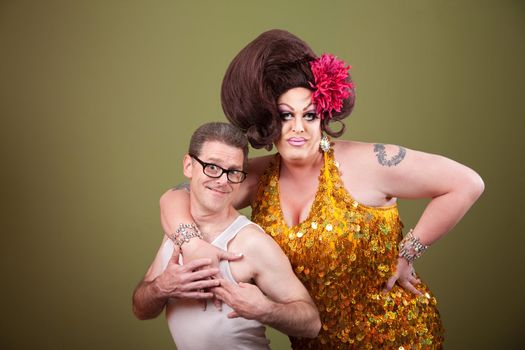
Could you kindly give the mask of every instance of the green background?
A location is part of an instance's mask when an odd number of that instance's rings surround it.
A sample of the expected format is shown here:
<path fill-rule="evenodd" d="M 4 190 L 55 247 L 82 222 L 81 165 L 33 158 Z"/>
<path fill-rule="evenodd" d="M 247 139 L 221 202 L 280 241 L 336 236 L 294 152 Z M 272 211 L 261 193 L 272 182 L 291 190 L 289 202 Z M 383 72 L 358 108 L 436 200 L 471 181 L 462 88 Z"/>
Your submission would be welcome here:
<path fill-rule="evenodd" d="M 284 28 L 307 40 L 318 54 L 331 52 L 351 63 L 358 94 L 356 109 L 348 121 L 347 139 L 397 144 L 447 156 L 478 170 L 486 182 L 486 191 L 464 220 L 416 264 L 419 272 L 437 295 L 447 334 L 446 349 L 515 349 L 522 343 L 525 307 L 524 292 L 523 182 L 525 47 L 525 2 L 505 0 L 483 1 L 421 0 L 379 1 L 0 1 L 1 229 L 1 310 L 0 349 L 174 349 L 164 318 L 138 322 L 131 313 L 131 293 L 155 254 L 162 237 L 159 221 L 158 198 L 166 189 L 182 181 L 181 162 L 191 132 L 204 121 L 224 120 L 219 99 L 220 82 L 229 62 L 240 49 L 262 31 L 272 28 Z M 402 216 L 407 227 L 414 225 L 425 201 L 401 202 Z M 287 338 L 272 332 L 274 349 L 286 349 Z"/>

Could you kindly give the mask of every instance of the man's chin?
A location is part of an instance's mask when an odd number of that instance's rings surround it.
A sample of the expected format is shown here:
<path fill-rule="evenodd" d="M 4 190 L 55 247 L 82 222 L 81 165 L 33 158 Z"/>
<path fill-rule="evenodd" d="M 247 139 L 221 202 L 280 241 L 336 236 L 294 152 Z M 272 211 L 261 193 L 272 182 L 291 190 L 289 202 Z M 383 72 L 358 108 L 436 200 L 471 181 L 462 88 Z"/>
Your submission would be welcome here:
<path fill-rule="evenodd" d="M 226 192 L 218 190 L 213 189 L 209 189 L 207 199 L 206 198 L 207 205 L 209 209 L 214 209 L 214 211 L 224 209 L 222 208 L 226 207 L 232 203 L 232 196 L 231 192 Z"/>
<path fill-rule="evenodd" d="M 229 204 L 224 201 L 212 200 L 209 200 L 206 204 L 206 209 L 210 212 L 214 213 L 218 213 L 225 209 L 228 205 Z"/>

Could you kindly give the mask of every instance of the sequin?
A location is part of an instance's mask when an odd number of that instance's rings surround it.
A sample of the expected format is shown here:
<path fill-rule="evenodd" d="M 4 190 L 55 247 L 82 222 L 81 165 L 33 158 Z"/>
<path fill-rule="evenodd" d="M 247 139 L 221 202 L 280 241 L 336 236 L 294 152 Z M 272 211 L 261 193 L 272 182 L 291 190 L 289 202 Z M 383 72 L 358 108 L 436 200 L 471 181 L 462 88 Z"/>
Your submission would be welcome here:
<path fill-rule="evenodd" d="M 382 272 L 388 272 L 390 270 L 389 266 L 384 264 L 380 264 L 378 267 L 378 270 Z"/>
<path fill-rule="evenodd" d="M 252 219 L 269 233 L 281 247 L 289 258 L 295 273 L 308 290 L 318 307 L 323 325 L 318 337 L 313 339 L 291 338 L 293 349 L 442 349 L 443 331 L 435 299 L 424 283 L 417 286 L 424 294 L 418 297 L 396 285 L 389 294 L 381 294 L 383 286 L 396 267 L 399 241 L 402 237 L 402 224 L 399 218 L 396 206 L 384 208 L 373 208 L 360 205 L 348 193 L 342 184 L 339 171 L 333 162 L 333 150 L 324 154 L 326 168 L 321 170 L 319 178 L 319 189 L 311 206 L 309 219 L 289 228 L 283 219 L 279 201 L 278 176 L 279 172 L 279 156 L 277 156 L 260 180 L 255 204 L 253 208 Z"/>

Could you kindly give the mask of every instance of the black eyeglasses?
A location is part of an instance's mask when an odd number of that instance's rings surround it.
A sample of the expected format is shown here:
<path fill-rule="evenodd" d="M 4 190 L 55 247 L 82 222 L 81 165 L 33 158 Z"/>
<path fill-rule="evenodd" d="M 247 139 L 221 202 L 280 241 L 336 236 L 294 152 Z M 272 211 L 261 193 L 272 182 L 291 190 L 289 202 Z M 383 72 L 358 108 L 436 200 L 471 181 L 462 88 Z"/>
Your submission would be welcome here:
<path fill-rule="evenodd" d="M 191 157 L 201 164 L 203 168 L 203 173 L 209 177 L 214 178 L 220 178 L 225 172 L 228 180 L 232 183 L 241 183 L 246 179 L 247 173 L 243 171 L 239 170 L 231 169 L 225 169 L 215 164 L 211 163 L 207 163 L 201 160 L 197 157 L 190 154 L 190 158 Z"/>

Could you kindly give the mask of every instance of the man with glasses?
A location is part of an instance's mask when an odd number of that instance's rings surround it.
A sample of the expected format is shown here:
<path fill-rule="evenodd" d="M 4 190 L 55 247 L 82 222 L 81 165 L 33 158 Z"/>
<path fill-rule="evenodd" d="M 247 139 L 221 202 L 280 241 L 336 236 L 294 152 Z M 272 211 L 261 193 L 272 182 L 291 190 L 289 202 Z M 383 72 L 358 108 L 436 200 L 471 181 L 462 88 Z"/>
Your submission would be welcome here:
<path fill-rule="evenodd" d="M 191 139 L 188 154 L 184 157 L 183 166 L 184 175 L 189 178 L 190 206 L 195 223 L 181 224 L 174 234 L 165 235 L 159 251 L 141 283 L 137 287 L 133 296 L 133 309 L 136 316 L 141 319 L 154 318 L 166 308 L 166 315 L 169 327 L 178 349 L 269 349 L 264 324 L 269 325 L 291 336 L 315 337 L 321 326 L 317 310 L 306 290 L 294 274 L 286 257 L 272 238 L 264 233 L 261 228 L 237 212 L 232 205 L 234 198 L 246 176 L 248 144 L 244 135 L 238 128 L 226 123 L 209 123 L 197 128 Z M 199 259 L 183 264 L 180 257 L 181 247 L 194 237 L 199 237 L 226 251 L 243 252 L 242 257 L 230 262 L 222 259 L 218 269 L 213 267 L 210 259 Z M 210 305 L 212 296 L 224 301 L 224 305 Z"/>

